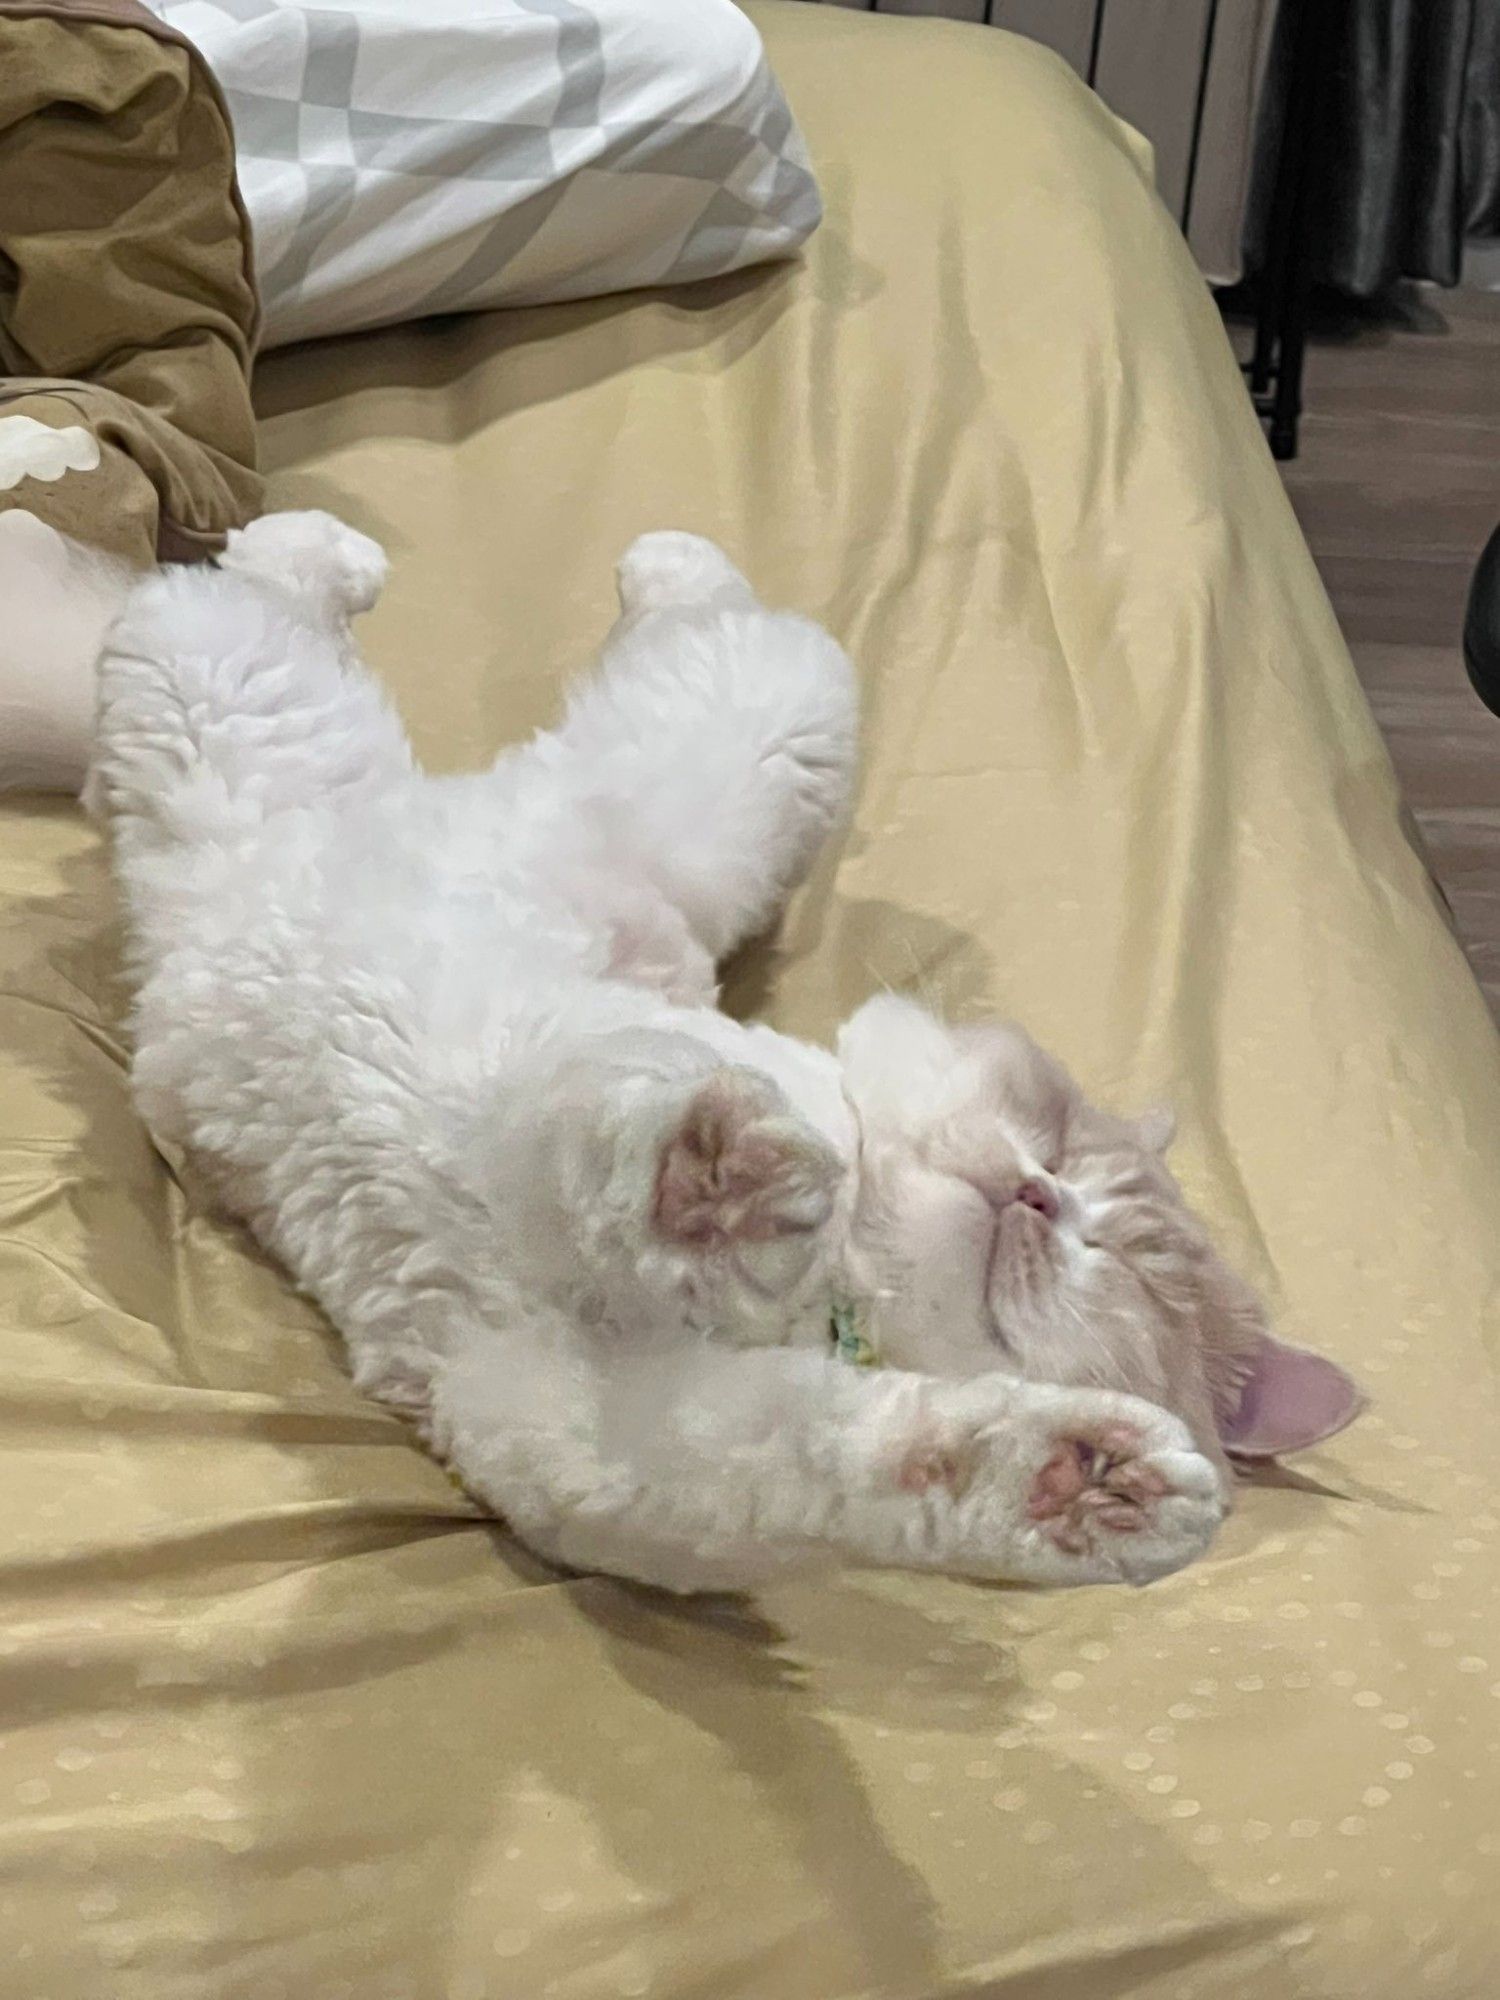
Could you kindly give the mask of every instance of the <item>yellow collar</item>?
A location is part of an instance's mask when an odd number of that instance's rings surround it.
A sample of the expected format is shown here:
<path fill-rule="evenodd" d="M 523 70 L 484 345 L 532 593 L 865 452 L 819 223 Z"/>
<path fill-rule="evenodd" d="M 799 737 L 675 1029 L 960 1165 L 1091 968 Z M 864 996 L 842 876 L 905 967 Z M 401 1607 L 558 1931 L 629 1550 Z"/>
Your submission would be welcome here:
<path fill-rule="evenodd" d="M 838 1357 L 851 1365 L 867 1367 L 878 1365 L 878 1356 L 866 1330 L 865 1307 L 848 1298 L 834 1298 L 830 1313 L 830 1334 L 834 1350 Z"/>

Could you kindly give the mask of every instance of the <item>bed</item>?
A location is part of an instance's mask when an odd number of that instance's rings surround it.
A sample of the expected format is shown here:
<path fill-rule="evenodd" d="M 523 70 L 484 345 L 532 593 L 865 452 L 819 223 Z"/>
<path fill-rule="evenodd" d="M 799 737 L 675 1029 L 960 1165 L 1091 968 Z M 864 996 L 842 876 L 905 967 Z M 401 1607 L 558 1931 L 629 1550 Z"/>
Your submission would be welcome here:
<path fill-rule="evenodd" d="M 638 529 L 681 524 L 722 538 L 768 594 L 826 619 L 861 664 L 869 734 L 858 823 L 771 943 L 732 969 L 729 1001 L 815 1035 L 881 982 L 1025 1019 L 1113 1103 L 1175 1102 L 1181 1173 L 1292 1338 L 1336 1355 L 1371 1391 L 1369 1415 L 1323 1450 L 1258 1478 L 1207 1560 L 1151 1589 L 1051 1595 L 873 1574 L 698 1606 L 542 1568 L 472 1507 L 396 1421 L 353 1392 L 332 1334 L 242 1237 L 196 1207 L 129 1109 L 110 901 L 96 833 L 58 801 L 9 801 L 0 820 L 3 1549 L 0 1989 L 35 2000 L 948 2000 L 1479 1999 L 1500 1974 L 1500 1480 L 1495 1476 L 1500 1079 L 1495 1035 L 1411 837 L 1388 763 L 1203 286 L 1150 186 L 1145 152 L 1049 53 L 1003 34 L 767 4 L 756 15 L 818 165 L 829 216 L 801 261 L 684 290 L 427 324 L 270 356 L 258 376 L 262 456 L 274 503 L 333 507 L 389 544 L 395 576 L 365 636 L 434 765 L 466 766 L 554 714 L 561 684 L 607 628 L 613 558 Z"/>

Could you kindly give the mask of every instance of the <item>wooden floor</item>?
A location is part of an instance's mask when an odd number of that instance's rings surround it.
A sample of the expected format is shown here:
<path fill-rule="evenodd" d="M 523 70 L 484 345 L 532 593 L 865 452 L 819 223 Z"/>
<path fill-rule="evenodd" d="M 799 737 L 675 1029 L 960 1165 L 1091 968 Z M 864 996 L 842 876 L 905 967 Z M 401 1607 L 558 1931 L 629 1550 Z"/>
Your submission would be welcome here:
<path fill-rule="evenodd" d="M 1500 724 L 1472 694 L 1463 666 L 1459 640 L 1467 592 L 1479 552 L 1500 520 L 1500 294 L 1425 291 L 1415 325 L 1315 341 L 1308 352 L 1301 454 L 1282 471 L 1478 977 L 1500 1021 Z"/>

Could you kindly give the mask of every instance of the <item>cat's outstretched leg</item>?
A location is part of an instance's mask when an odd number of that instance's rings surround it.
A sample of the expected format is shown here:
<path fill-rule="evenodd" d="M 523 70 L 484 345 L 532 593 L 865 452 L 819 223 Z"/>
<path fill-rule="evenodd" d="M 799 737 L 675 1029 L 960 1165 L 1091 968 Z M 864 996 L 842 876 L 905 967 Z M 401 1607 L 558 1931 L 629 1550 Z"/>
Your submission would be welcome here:
<path fill-rule="evenodd" d="M 1217 1479 L 1178 1420 L 1150 1405 L 1107 1392 L 1052 1389 L 994 1375 L 957 1384 L 893 1371 L 861 1371 L 815 1352 L 778 1349 L 727 1350 L 701 1344 L 612 1354 L 563 1324 L 479 1340 L 437 1379 L 428 1434 L 467 1485 L 540 1553 L 575 1568 L 597 1569 L 682 1592 L 751 1588 L 782 1575 L 843 1563 L 939 1570 L 976 1578 L 1051 1585 L 1148 1581 L 1189 1563 L 1206 1548 L 1224 1512 Z"/>
<path fill-rule="evenodd" d="M 132 591 L 106 642 L 100 660 L 98 734 L 90 800 L 110 813 L 125 854 L 134 848 L 239 842 L 284 810 L 320 807 L 380 788 L 411 769 L 411 754 L 399 721 L 375 681 L 360 664 L 346 625 L 349 613 L 373 601 L 385 569 L 379 546 L 328 515 L 270 515 L 232 536 L 221 567 L 168 568 L 144 579 Z"/>
<path fill-rule="evenodd" d="M 694 939 L 715 961 L 768 926 L 847 811 L 855 771 L 857 700 L 850 663 L 830 635 L 806 618 L 765 608 L 723 553 L 699 537 L 663 532 L 640 537 L 618 567 L 622 617 L 606 644 L 596 673 L 577 690 L 549 751 L 563 753 L 552 767 L 567 790 L 586 800 L 607 865 L 649 881 L 686 920 Z"/>

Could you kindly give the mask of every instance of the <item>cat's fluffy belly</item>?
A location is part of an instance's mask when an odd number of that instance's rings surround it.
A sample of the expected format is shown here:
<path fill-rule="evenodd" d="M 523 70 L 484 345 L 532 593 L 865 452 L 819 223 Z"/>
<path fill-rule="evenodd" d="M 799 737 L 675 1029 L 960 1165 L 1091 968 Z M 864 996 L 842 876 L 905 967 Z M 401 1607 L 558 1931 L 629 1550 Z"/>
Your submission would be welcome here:
<path fill-rule="evenodd" d="M 197 1154 L 221 1195 L 330 1312 L 362 1385 L 408 1412 L 470 1485 L 545 1553 L 684 1589 L 730 1586 L 822 1561 L 896 1562 L 1038 1581 L 1145 1580 L 1198 1554 L 1226 1504 L 1210 1382 L 1200 1364 L 1186 1423 L 1101 1385 L 1063 1389 L 1023 1380 L 1049 1310 L 1043 1284 L 992 1253 L 1009 1203 L 1035 1201 L 1054 1307 L 1093 1297 L 1124 1354 L 1152 1287 L 1133 1272 L 1141 1217 L 1169 1216 L 1184 1286 L 1220 1283 L 1220 1269 L 1142 1130 L 1092 1112 L 1013 1030 L 949 1030 L 901 1002 L 876 1001 L 847 1026 L 836 1056 L 714 1011 L 713 965 L 770 923 L 846 810 L 854 773 L 855 697 L 847 660 L 806 620 L 765 610 L 718 550 L 687 535 L 643 537 L 621 564 L 622 618 L 559 728 L 467 778 L 417 772 L 398 720 L 356 658 L 345 620 L 379 585 L 380 551 L 324 515 L 271 516 L 235 538 L 223 570 L 156 576 L 129 600 L 104 656 L 94 791 L 108 815 L 130 929 L 138 1102 L 160 1133 Z M 893 1367 L 852 1371 L 827 1352 L 831 1299 L 860 1290 Z M 1226 1276 L 1233 1390 L 1267 1341 L 1252 1300 Z M 1045 1113 L 1059 1091 L 1068 1105 L 1053 1160 Z"/>

